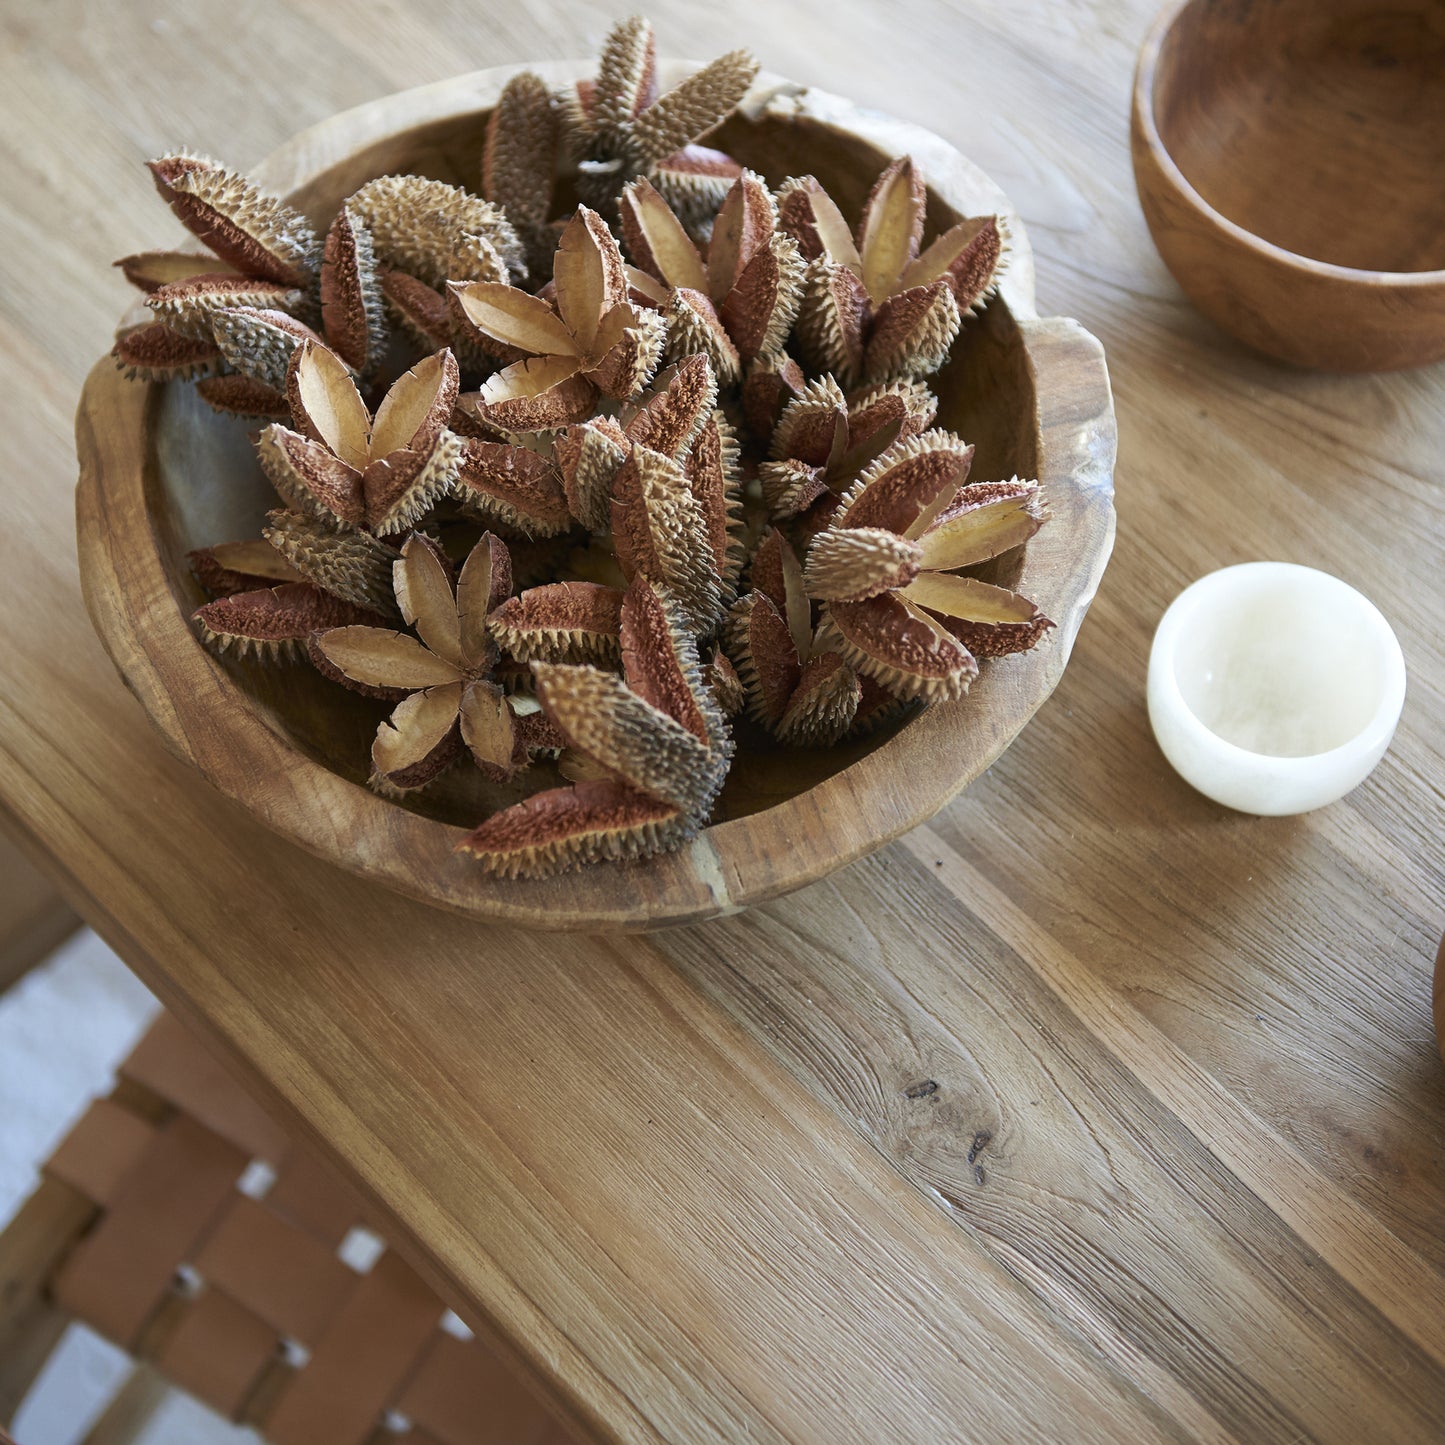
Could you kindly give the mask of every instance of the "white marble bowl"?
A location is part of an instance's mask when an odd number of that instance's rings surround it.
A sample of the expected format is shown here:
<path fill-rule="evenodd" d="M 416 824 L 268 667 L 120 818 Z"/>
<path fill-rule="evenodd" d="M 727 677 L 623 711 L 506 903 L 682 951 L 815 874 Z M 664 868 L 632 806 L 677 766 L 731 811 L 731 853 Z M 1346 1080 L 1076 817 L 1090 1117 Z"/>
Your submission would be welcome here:
<path fill-rule="evenodd" d="M 1387 750 L 1400 716 L 1405 694 L 1405 666 L 1397 638 L 1379 610 L 1354 588 L 1322 571 L 1290 564 L 1260 561 L 1210 573 L 1183 591 L 1168 608 L 1155 634 L 1147 679 L 1150 724 L 1167 759 L 1186 781 L 1213 800 L 1242 812 L 1275 816 L 1308 812 L 1341 798 L 1366 778 Z"/>

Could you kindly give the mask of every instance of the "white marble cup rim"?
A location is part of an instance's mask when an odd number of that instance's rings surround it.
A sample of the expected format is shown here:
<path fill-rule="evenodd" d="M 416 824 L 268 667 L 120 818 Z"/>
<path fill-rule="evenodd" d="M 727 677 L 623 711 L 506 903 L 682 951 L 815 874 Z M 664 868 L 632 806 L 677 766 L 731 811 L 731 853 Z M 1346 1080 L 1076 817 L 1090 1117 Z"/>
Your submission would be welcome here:
<path fill-rule="evenodd" d="M 1184 589 L 1168 607 L 1156 630 L 1149 659 L 1148 701 L 1151 726 L 1170 763 L 1192 785 L 1218 801 L 1247 812 L 1295 813 L 1336 801 L 1371 772 L 1390 743 L 1402 711 L 1406 688 L 1404 657 L 1393 629 L 1375 604 L 1348 583 L 1321 570 L 1293 563 L 1261 561 L 1232 565 L 1207 574 Z M 1379 696 L 1368 720 L 1352 737 L 1323 752 L 1294 756 L 1255 752 L 1230 741 L 1207 727 L 1187 701 L 1179 684 L 1176 663 L 1187 627 L 1205 613 L 1266 582 L 1329 596 L 1340 615 L 1364 625 L 1380 667 Z M 1338 781 L 1298 806 L 1254 808 L 1234 800 L 1241 788 L 1273 786 L 1290 794 L 1309 794 L 1309 781 L 1326 777 Z M 1196 756 L 1184 761 L 1166 739 L 1168 733 L 1183 740 Z M 1207 785 L 1215 775 L 1230 780 L 1220 791 Z"/>

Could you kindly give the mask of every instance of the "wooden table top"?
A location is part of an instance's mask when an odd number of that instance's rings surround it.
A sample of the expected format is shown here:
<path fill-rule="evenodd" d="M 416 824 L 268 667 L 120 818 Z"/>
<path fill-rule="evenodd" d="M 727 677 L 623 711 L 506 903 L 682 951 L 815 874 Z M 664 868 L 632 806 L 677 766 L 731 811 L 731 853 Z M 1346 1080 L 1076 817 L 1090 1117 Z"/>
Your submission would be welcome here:
<path fill-rule="evenodd" d="M 118 951 L 380 1204 L 445 1293 L 524 1364 L 565 1415 L 601 1438 L 632 1441 L 1425 1440 L 1445 1416 L 1445 1081 L 1429 1021 L 1430 962 L 1445 913 L 1445 664 L 1439 624 L 1445 372 L 1341 379 L 1287 371 L 1248 356 L 1192 314 L 1153 253 L 1134 199 L 1127 149 L 1128 83 L 1148 0 L 999 0 L 893 7 L 815 0 L 760 11 L 744 36 L 724 6 L 653 5 L 664 50 L 707 56 L 746 40 L 770 68 L 933 126 L 991 172 L 1022 209 L 1038 256 L 1040 311 L 1077 315 L 1108 348 L 1121 427 L 1118 550 L 1061 690 L 1003 760 L 929 826 L 825 883 L 743 917 L 655 936 L 598 941 L 487 930 L 368 889 L 268 836 L 164 753 L 95 642 L 81 604 L 72 539 L 70 420 L 80 382 L 129 296 L 107 262 L 170 234 L 138 162 L 181 141 L 246 162 L 333 110 L 468 67 L 588 51 L 613 15 L 591 4 L 401 6 L 365 0 L 5 7 L 0 69 L 0 322 L 10 444 L 0 574 L 0 797 L 19 832 Z M 1345 803 L 1299 819 L 1251 819 L 1212 806 L 1172 775 L 1149 736 L 1143 698 L 1148 637 L 1169 598 L 1205 570 L 1263 556 L 1322 566 L 1366 590 L 1398 629 L 1412 677 L 1402 727 L 1382 767 Z"/>

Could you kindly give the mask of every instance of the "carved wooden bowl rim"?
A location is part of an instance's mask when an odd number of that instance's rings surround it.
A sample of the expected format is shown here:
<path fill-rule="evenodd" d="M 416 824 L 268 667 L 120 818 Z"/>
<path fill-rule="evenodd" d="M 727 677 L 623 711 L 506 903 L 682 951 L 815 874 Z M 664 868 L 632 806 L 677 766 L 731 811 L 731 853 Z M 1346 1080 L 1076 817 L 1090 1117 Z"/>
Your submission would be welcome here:
<path fill-rule="evenodd" d="M 1026 549 L 1021 585 L 1058 624 L 1047 643 L 1032 653 L 987 664 L 970 698 L 923 713 L 867 755 L 795 797 L 750 815 L 713 824 L 683 851 L 631 865 L 602 865 L 539 881 L 493 880 L 452 849 L 466 831 L 398 807 L 310 758 L 271 724 L 230 674 L 204 649 L 172 591 L 147 502 L 145 479 L 156 452 L 151 431 L 162 387 L 127 382 L 107 357 L 91 372 L 76 416 L 81 473 L 76 496 L 82 585 L 94 625 L 117 668 L 171 749 L 262 823 L 319 856 L 404 894 L 484 920 L 530 927 L 595 931 L 652 928 L 732 913 L 825 876 L 923 822 L 992 763 L 1055 688 L 1113 546 L 1115 421 L 1102 348 L 1077 322 L 1035 314 L 1032 254 L 1021 223 L 1005 196 L 986 176 L 934 133 L 765 74 L 742 109 L 749 118 L 798 119 L 847 133 L 890 156 L 912 153 L 922 164 L 933 194 L 964 211 L 998 210 L 1011 228 L 1011 264 L 999 294 L 1019 338 L 1039 403 L 1035 424 L 1040 472 L 1055 516 Z M 378 100 L 326 120 L 283 145 L 252 173 L 266 188 L 288 194 L 356 152 L 422 126 L 487 110 L 517 66 L 480 71 Z M 531 66 L 557 85 L 591 72 L 585 62 Z M 665 86 L 692 66 L 674 63 L 660 67 Z"/>

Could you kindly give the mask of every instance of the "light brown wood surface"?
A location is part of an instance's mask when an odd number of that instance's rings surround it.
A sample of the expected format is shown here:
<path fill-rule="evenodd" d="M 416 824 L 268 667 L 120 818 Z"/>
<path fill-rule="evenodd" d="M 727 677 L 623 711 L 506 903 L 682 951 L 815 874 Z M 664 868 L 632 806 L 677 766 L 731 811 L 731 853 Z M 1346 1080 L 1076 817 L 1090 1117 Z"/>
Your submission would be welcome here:
<path fill-rule="evenodd" d="M 741 741 L 713 822 L 690 847 L 623 869 L 600 866 L 538 881 L 493 880 L 456 848 L 480 819 L 519 796 L 563 781 L 544 767 L 509 785 L 488 784 L 475 769 L 457 770 L 401 807 L 364 787 L 372 734 L 383 712 L 302 667 L 210 657 L 189 618 L 206 597 L 189 568 L 190 550 L 258 533 L 277 498 L 258 467 L 247 424 L 212 413 L 187 385 L 146 387 L 125 379 L 107 358 L 89 376 L 76 424 L 82 474 L 77 499 L 79 554 L 87 608 L 110 655 L 175 752 L 250 812 L 330 863 L 473 918 L 569 931 L 654 927 L 735 912 L 821 878 L 924 821 L 993 762 L 1058 684 L 1113 544 L 1112 474 L 1117 429 L 1100 344 L 1071 319 L 1036 316 L 1032 255 L 1024 228 L 996 185 L 932 133 L 765 74 L 718 142 L 776 187 L 792 174 L 811 173 L 851 211 L 860 207 L 870 179 L 898 155 L 911 154 L 929 178 L 934 231 L 973 215 L 997 214 L 1012 240 L 999 294 L 955 346 L 953 360 L 935 380 L 941 424 L 974 444 L 974 479 L 1038 478 L 1048 499 L 1050 524 L 1023 549 L 997 562 L 998 580 L 1028 596 L 1056 625 L 1044 645 L 1025 655 L 989 663 L 966 699 L 839 748 L 756 751 Z M 288 142 L 255 173 L 274 192 L 293 197 L 322 228 L 360 180 L 414 170 L 454 183 L 477 185 L 486 112 L 514 71 L 501 67 L 389 97 L 334 118 Z M 590 72 L 590 63 L 549 63 L 545 78 L 560 90 Z M 687 69 L 664 62 L 660 87 L 678 84 Z"/>
<path fill-rule="evenodd" d="M 1308 376 L 1257 360 L 1193 313 L 1153 252 L 1133 194 L 1126 129 L 1134 54 L 1151 18 L 1145 5 L 999 0 L 898 9 L 820 1 L 756 10 L 750 39 L 770 68 L 932 126 L 1000 181 L 1030 226 L 1042 312 L 1073 315 L 1105 342 L 1120 419 L 1120 544 L 1060 690 L 1005 756 L 928 827 L 793 897 L 721 922 L 639 938 L 590 941 L 480 927 L 370 888 L 278 841 L 168 756 L 118 682 L 85 620 L 73 560 L 70 421 L 80 385 L 125 294 L 103 262 L 170 236 L 136 161 L 180 139 L 248 161 L 330 110 L 479 64 L 586 52 L 613 16 L 588 6 L 402 8 L 334 0 L 232 7 L 209 1 L 176 8 L 10 7 L 0 106 L 6 189 L 0 304 L 12 461 L 0 583 L 0 799 L 110 940 L 384 1210 L 437 1285 L 533 1375 L 566 1419 L 616 1441 L 1422 1441 L 1438 1436 L 1445 1400 L 1445 1080 L 1430 1024 L 1430 965 L 1445 913 L 1445 662 L 1438 628 L 1445 382 L 1439 371 L 1364 378 Z M 1150 740 L 1142 699 L 1148 639 L 1169 598 L 1204 570 L 1264 556 L 1326 567 L 1374 598 L 1400 634 L 1412 680 L 1400 732 L 1378 773 L 1344 804 L 1300 819 L 1259 820 L 1224 812 L 1175 779 Z M 705 57 L 738 42 L 735 16 L 679 5 L 658 8 L 663 48 Z"/>
<path fill-rule="evenodd" d="M 1270 4 L 1226 4 L 1216 0 L 1174 0 L 1141 51 L 1133 103 L 1132 146 L 1143 207 L 1161 254 L 1198 307 L 1229 332 L 1274 357 L 1305 365 L 1349 371 L 1413 367 L 1445 357 L 1445 190 L 1440 181 L 1445 148 L 1445 2 L 1431 0 L 1277 0 Z"/>
<path fill-rule="evenodd" d="M 61 898 L 50 882 L 28 862 L 4 836 L 0 836 L 0 993 L 50 953 L 80 926 L 80 919 Z"/>

